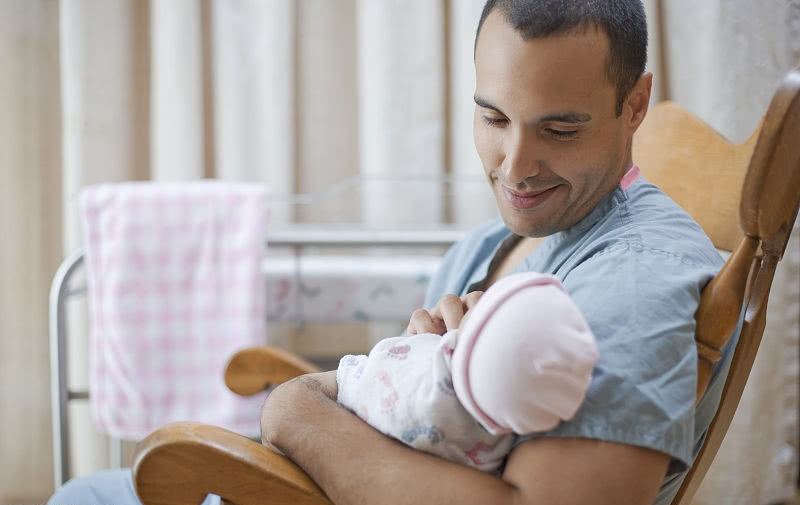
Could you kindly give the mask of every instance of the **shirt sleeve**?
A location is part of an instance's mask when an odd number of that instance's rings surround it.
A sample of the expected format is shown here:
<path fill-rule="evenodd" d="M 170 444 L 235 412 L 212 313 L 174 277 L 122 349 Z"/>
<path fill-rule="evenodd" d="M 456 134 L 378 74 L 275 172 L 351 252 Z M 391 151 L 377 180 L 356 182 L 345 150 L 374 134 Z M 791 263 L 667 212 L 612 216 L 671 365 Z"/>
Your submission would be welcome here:
<path fill-rule="evenodd" d="M 694 439 L 694 412 L 697 366 L 694 317 L 703 287 L 716 273 L 713 265 L 695 264 L 680 256 L 631 244 L 619 244 L 598 253 L 569 271 L 563 280 L 564 285 L 583 314 L 598 341 L 599 360 L 594 370 L 587 397 L 574 418 L 545 433 L 519 438 L 518 444 L 536 436 L 589 438 L 649 448 L 671 455 L 670 473 L 684 471 L 691 462 Z"/>

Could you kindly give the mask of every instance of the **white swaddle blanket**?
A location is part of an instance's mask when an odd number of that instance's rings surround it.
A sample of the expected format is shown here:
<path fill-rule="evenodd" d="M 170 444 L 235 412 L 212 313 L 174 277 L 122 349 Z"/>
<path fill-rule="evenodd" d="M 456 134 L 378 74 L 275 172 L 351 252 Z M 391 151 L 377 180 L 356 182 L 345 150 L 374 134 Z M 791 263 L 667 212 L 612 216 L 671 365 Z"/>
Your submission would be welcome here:
<path fill-rule="evenodd" d="M 383 339 L 366 355 L 342 357 L 337 374 L 338 402 L 380 431 L 415 448 L 486 471 L 497 471 L 512 447 L 514 434 L 523 434 L 552 429 L 561 421 L 574 417 L 585 396 L 598 355 L 595 339 L 583 317 L 558 280 L 554 276 L 532 273 L 511 275 L 499 281 L 483 295 L 459 330 L 451 330 L 443 336 L 429 333 Z"/>

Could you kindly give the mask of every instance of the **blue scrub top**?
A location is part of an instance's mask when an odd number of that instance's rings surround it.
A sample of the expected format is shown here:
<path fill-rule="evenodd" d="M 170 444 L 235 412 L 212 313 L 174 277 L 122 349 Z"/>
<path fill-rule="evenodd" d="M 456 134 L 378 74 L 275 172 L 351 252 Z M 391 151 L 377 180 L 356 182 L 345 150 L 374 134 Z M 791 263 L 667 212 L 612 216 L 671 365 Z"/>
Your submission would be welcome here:
<path fill-rule="evenodd" d="M 735 342 L 729 344 L 703 400 L 695 407 L 697 368 L 694 315 L 698 307 L 701 291 L 723 265 L 723 260 L 700 226 L 659 188 L 640 177 L 624 190 L 619 186 L 604 198 L 591 212 L 571 228 L 550 236 L 517 267 L 515 272 L 532 271 L 551 274 L 559 278 L 584 315 L 598 341 L 600 355 L 586 399 L 575 417 L 548 432 L 518 436 L 517 444 L 536 437 L 583 437 L 650 448 L 671 455 L 671 463 L 656 504 L 668 505 L 701 444 L 717 406 Z M 519 240 L 499 219 L 479 227 L 449 250 L 426 294 L 425 307 L 431 309 L 444 294 L 462 294 L 482 288 L 492 259 Z"/>

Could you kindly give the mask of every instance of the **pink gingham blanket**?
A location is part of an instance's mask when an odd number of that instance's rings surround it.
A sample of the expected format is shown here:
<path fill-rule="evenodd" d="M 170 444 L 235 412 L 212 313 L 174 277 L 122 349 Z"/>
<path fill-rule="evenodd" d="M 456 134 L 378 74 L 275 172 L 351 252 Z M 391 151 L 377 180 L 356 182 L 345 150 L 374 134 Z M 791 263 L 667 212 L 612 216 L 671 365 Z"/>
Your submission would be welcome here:
<path fill-rule="evenodd" d="M 259 433 L 259 414 L 264 395 L 244 399 L 226 390 L 223 379 L 224 366 L 233 353 L 244 347 L 265 343 L 265 316 L 264 287 L 260 266 L 265 250 L 265 190 L 261 185 L 212 181 L 164 184 L 136 182 L 88 187 L 81 196 L 91 329 L 90 358 L 90 404 L 93 419 L 99 429 L 120 439 L 139 439 L 165 423 L 180 420 L 192 420 L 222 426 L 248 436 Z"/>

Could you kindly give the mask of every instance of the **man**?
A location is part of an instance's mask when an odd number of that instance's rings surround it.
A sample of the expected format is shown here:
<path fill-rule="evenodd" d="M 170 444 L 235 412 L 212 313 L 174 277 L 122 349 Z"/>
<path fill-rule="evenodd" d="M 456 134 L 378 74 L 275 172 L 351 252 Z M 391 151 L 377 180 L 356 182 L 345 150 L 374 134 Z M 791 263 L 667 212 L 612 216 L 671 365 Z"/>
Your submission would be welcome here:
<path fill-rule="evenodd" d="M 672 499 L 717 406 L 725 365 L 717 370 L 706 398 L 695 408 L 696 357 L 693 318 L 701 290 L 723 263 L 702 230 L 663 193 L 637 176 L 631 155 L 632 136 L 646 115 L 653 76 L 644 72 L 646 53 L 646 24 L 640 0 L 488 0 L 476 36 L 475 142 L 503 220 L 480 228 L 450 250 L 429 289 L 426 307 L 413 313 L 408 332 L 454 329 L 485 287 L 509 272 L 532 270 L 557 275 L 580 308 L 598 339 L 600 357 L 587 398 L 577 416 L 549 433 L 520 437 L 500 476 L 484 473 L 414 450 L 379 433 L 336 403 L 335 372 L 309 375 L 280 386 L 269 397 L 262 412 L 262 438 L 302 466 L 336 504 L 496 504 L 667 505 Z M 69 484 L 50 503 L 121 503 L 132 498 L 129 473 L 105 473 Z"/>
<path fill-rule="evenodd" d="M 442 332 L 455 327 L 485 287 L 509 272 L 531 270 L 557 275 L 583 312 L 599 341 L 600 357 L 586 401 L 576 417 L 544 435 L 520 437 L 500 477 L 479 472 L 409 448 L 378 433 L 335 403 L 336 381 L 331 371 L 294 381 L 274 391 L 262 411 L 263 438 L 301 465 L 335 503 L 420 504 L 669 504 L 719 401 L 720 374 L 695 415 L 696 355 L 693 318 L 702 289 L 723 263 L 700 227 L 652 184 L 637 178 L 631 155 L 632 136 L 646 115 L 653 76 L 645 73 L 646 25 L 640 1 L 489 0 L 484 10 L 476 42 L 475 143 L 503 220 L 480 228 L 450 250 L 429 290 L 425 309 L 414 312 L 408 330 Z"/>

